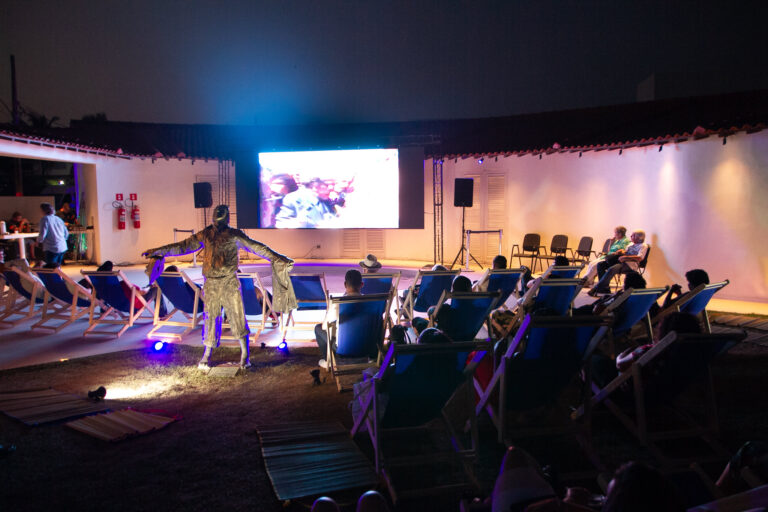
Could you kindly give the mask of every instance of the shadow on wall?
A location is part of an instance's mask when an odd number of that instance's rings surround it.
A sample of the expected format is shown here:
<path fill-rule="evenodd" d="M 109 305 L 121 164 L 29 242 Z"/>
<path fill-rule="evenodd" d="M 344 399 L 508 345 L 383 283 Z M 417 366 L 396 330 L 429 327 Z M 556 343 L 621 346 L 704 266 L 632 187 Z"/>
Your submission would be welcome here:
<path fill-rule="evenodd" d="M 651 251 L 648 261 L 647 270 L 653 279 L 653 286 L 663 286 L 681 282 L 682 276 L 671 268 L 657 234 L 652 234 L 649 244 Z"/>

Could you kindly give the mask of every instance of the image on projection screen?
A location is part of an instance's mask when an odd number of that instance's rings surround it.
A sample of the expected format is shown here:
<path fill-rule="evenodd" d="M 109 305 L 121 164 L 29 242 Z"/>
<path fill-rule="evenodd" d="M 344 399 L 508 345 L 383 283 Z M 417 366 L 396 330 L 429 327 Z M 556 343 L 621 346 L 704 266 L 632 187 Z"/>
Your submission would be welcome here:
<path fill-rule="evenodd" d="M 399 228 L 399 166 L 397 149 L 365 149 L 361 150 L 345 150 L 259 153 L 260 175 L 260 228 L 318 228 L 323 229 L 346 228 Z"/>

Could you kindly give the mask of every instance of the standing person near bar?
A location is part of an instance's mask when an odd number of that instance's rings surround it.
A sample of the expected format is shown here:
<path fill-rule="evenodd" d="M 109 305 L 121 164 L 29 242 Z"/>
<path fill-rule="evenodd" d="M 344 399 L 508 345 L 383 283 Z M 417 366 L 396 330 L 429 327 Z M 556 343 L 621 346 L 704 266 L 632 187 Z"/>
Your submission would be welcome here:
<path fill-rule="evenodd" d="M 240 285 L 237 275 L 239 260 L 238 252 L 241 248 L 270 260 L 273 273 L 273 304 L 275 311 L 286 312 L 297 307 L 296 300 L 288 275 L 293 266 L 293 260 L 276 252 L 264 244 L 251 239 L 240 230 L 229 226 L 229 208 L 225 205 L 219 205 L 213 210 L 213 223 L 201 231 L 180 242 L 147 250 L 142 255 L 146 257 L 160 259 L 167 255 L 182 255 L 202 250 L 204 283 L 203 290 L 203 300 L 205 309 L 204 340 L 205 350 L 202 358 L 198 365 L 198 369 L 207 370 L 212 348 L 218 346 L 220 339 L 222 318 L 224 309 L 233 336 L 239 339 L 241 350 L 240 367 L 245 368 L 250 367 L 248 340 L 249 334 L 246 322 Z"/>
<path fill-rule="evenodd" d="M 64 221 L 55 215 L 55 211 L 53 207 L 50 203 L 41 203 L 40 207 L 43 214 L 39 227 L 39 234 L 37 240 L 42 246 L 44 252 L 45 268 L 58 268 L 63 262 L 64 255 L 67 250 L 67 240 L 69 232 Z"/>

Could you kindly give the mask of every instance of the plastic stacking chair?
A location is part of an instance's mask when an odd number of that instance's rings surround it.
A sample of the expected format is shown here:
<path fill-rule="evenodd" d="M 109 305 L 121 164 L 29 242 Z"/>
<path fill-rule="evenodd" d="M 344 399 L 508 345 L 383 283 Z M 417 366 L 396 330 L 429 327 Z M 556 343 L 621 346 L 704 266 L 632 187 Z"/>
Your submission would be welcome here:
<path fill-rule="evenodd" d="M 676 463 L 689 463 L 692 461 L 676 460 L 667 456 L 656 444 L 657 440 L 670 440 L 696 437 L 706 441 L 715 453 L 715 458 L 729 457 L 730 453 L 717 443 L 718 422 L 714 393 L 710 372 L 710 364 L 716 358 L 747 337 L 746 331 L 734 331 L 729 333 L 713 334 L 679 334 L 671 332 L 635 361 L 627 371 L 623 372 L 601 389 L 593 382 L 591 386 L 594 394 L 586 404 L 593 408 L 603 404 L 663 465 L 670 466 Z M 703 383 L 703 398 L 696 403 L 705 405 L 703 418 L 687 412 L 677 398 L 694 383 Z M 573 416 L 578 417 L 584 414 L 583 407 L 574 412 Z M 655 423 L 661 423 L 667 427 L 659 429 Z M 619 404 L 628 402 L 628 407 L 624 408 Z M 695 461 L 704 462 L 700 456 Z M 673 422 L 674 418 L 678 420 L 677 426 Z M 623 398 L 619 403 L 614 398 Z"/>
<path fill-rule="evenodd" d="M 45 291 L 41 282 L 22 270 L 12 267 L 7 267 L 0 275 L 2 282 L 1 286 L 7 285 L 8 289 L 3 298 L 3 308 L 0 312 L 0 326 L 14 326 L 31 319 L 41 313 L 45 300 Z"/>
<path fill-rule="evenodd" d="M 319 274 L 289 274 L 298 304 L 298 308 L 290 313 L 281 315 L 283 322 L 282 328 L 283 334 L 283 341 L 286 341 L 289 331 L 300 330 L 305 330 L 314 331 L 314 325 L 321 321 L 316 319 L 312 321 L 306 320 L 297 321 L 295 317 L 295 311 L 310 311 L 327 310 L 329 303 L 329 295 L 327 289 L 324 272 Z"/>
<path fill-rule="evenodd" d="M 553 236 L 549 249 L 549 252 L 547 252 L 546 246 L 540 246 L 539 250 L 544 249 L 544 254 L 539 253 L 537 260 L 540 267 L 543 271 L 543 266 L 542 261 L 545 260 L 547 261 L 552 260 L 558 256 L 566 256 L 567 252 L 572 250 L 568 246 L 568 235 L 558 234 Z"/>
<path fill-rule="evenodd" d="M 438 327 L 455 342 L 462 341 L 474 341 L 483 324 L 486 324 L 489 335 L 492 333 L 490 325 L 490 314 L 497 306 L 500 296 L 500 291 L 492 292 L 464 292 L 456 293 L 444 292 L 439 301 L 430 321 L 430 326 L 434 326 L 435 320 L 440 318 L 441 314 L 446 309 L 450 310 L 445 318 L 449 321 L 447 326 L 441 324 Z"/>
<path fill-rule="evenodd" d="M 510 342 L 489 383 L 484 387 L 475 379 L 475 388 L 480 395 L 480 399 L 476 406 L 476 414 L 487 412 L 497 431 L 498 441 L 510 446 L 517 439 L 530 437 L 559 435 L 565 433 L 581 433 L 585 451 L 591 456 L 587 437 L 588 422 L 582 425 L 576 425 L 570 421 L 570 410 L 559 410 L 555 404 L 572 383 L 579 381 L 578 376 L 582 367 L 587 367 L 587 361 L 608 330 L 609 319 L 599 316 L 553 317 L 527 315 L 515 336 Z M 545 424 L 533 424 L 520 418 L 510 418 L 511 413 L 520 413 L 538 409 L 553 409 L 556 413 L 548 415 Z M 588 398 L 588 389 L 583 385 L 584 398 Z M 557 416 L 563 419 L 560 423 L 556 421 Z"/>
<path fill-rule="evenodd" d="M 539 234 L 535 233 L 529 233 L 524 236 L 522 245 L 516 244 L 513 245 L 510 257 L 510 263 L 513 258 L 518 258 L 518 262 L 519 266 L 522 266 L 522 258 L 531 258 L 531 263 L 529 267 L 533 272 L 535 270 L 536 260 L 538 258 L 539 254 L 541 239 Z"/>
<path fill-rule="evenodd" d="M 708 314 L 706 308 L 714 294 L 729 284 L 729 279 L 723 281 L 706 285 L 700 285 L 685 294 L 672 304 L 660 312 L 654 319 L 654 324 L 658 324 L 664 317 L 673 312 L 677 311 L 686 313 L 701 317 L 706 332 L 711 333 L 711 326 Z"/>
<path fill-rule="evenodd" d="M 89 315 L 89 321 L 93 316 L 93 310 L 97 301 L 91 292 L 73 280 L 58 268 L 48 269 L 34 269 L 34 271 L 45 285 L 45 294 L 41 320 L 34 324 L 31 329 L 49 329 L 56 332 L 69 325 L 86 314 Z"/>
<path fill-rule="evenodd" d="M 520 268 L 514 269 L 506 269 L 490 270 L 488 281 L 487 292 L 500 291 L 500 296 L 496 306 L 498 308 L 504 307 L 509 297 L 516 294 L 519 282 L 524 270 Z"/>
<path fill-rule="evenodd" d="M 147 301 L 143 296 L 140 290 L 130 282 L 122 271 L 89 271 L 81 270 L 81 274 L 85 276 L 92 285 L 97 299 L 103 303 L 105 307 L 101 315 L 97 317 L 91 315 L 90 324 L 83 335 L 96 334 L 110 334 L 119 337 L 141 317 L 148 317 L 154 320 L 154 314 Z M 118 331 L 108 330 L 95 330 L 100 324 L 121 326 Z M 130 297 L 127 296 L 124 286 L 126 290 L 130 289 Z"/>
<path fill-rule="evenodd" d="M 356 373 L 373 365 L 368 362 L 369 358 L 376 358 L 376 365 L 380 363 L 386 325 L 385 315 L 390 301 L 390 293 L 336 297 L 331 298 L 331 303 L 338 307 L 338 320 L 328 325 L 328 340 L 336 339 L 336 343 L 327 343 L 328 351 L 326 359 L 329 363 L 328 368 L 336 382 L 339 393 L 343 390 L 340 375 Z M 365 359 L 361 362 L 350 362 L 350 358 Z"/>
<path fill-rule="evenodd" d="M 585 265 L 589 263 L 592 252 L 593 238 L 588 236 L 583 236 L 580 240 L 577 248 L 575 251 L 571 251 L 571 262 L 574 264 L 580 264 Z"/>
<path fill-rule="evenodd" d="M 419 271 L 412 285 L 407 291 L 398 315 L 398 321 L 402 318 L 411 321 L 415 318 L 415 312 L 426 313 L 430 307 L 435 306 L 438 302 L 443 292 L 450 291 L 452 284 L 454 278 L 460 274 L 460 269 L 452 271 Z"/>
<path fill-rule="evenodd" d="M 202 299 L 202 291 L 200 285 L 192 281 L 186 273 L 180 272 L 164 272 L 158 276 L 154 285 L 159 289 L 159 293 L 168 299 L 173 309 L 164 316 L 160 316 L 161 300 L 155 300 L 154 317 L 154 326 L 147 336 L 152 339 L 175 340 L 181 341 L 183 337 L 202 323 L 204 315 L 204 305 Z M 171 331 L 160 331 L 167 326 L 184 328 L 183 332 Z"/>
<path fill-rule="evenodd" d="M 476 366 L 490 348 L 490 343 L 463 342 L 422 345 L 405 345 L 391 344 L 378 373 L 372 378 L 357 384 L 352 410 L 354 423 L 351 435 L 367 430 L 374 449 L 375 467 L 388 487 L 394 502 L 408 494 L 396 492 L 390 476 L 393 467 L 417 463 L 421 460 L 431 462 L 445 462 L 459 458 L 470 479 L 473 479 L 471 468 L 476 454 L 478 437 L 471 381 Z M 410 453 L 405 457 L 396 457 L 385 453 L 390 445 L 385 442 L 387 433 L 394 430 L 401 432 L 424 430 L 437 419 L 441 419 L 451 439 L 451 448 L 447 452 Z M 466 479 L 462 484 L 440 487 L 444 491 L 467 486 Z M 461 434 L 468 421 L 470 427 L 468 442 Z M 429 492 L 424 485 L 413 494 Z M 466 362 L 473 351 L 474 355 L 470 363 Z"/>

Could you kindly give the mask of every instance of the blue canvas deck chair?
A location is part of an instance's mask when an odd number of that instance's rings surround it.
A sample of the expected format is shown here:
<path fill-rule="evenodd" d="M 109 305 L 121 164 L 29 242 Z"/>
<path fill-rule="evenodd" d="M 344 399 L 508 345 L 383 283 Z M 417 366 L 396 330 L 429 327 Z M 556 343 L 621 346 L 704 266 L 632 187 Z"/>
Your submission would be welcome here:
<path fill-rule="evenodd" d="M 352 407 L 353 421 L 351 436 L 366 430 L 374 448 L 375 468 L 385 481 L 394 502 L 408 494 L 396 492 L 390 477 L 397 467 L 410 466 L 425 461 L 443 463 L 458 460 L 470 479 L 474 479 L 472 469 L 476 456 L 478 437 L 471 380 L 477 364 L 491 348 L 489 343 L 459 342 L 455 343 L 401 345 L 391 344 L 379 370 L 372 378 L 356 384 Z M 438 420 L 446 427 L 452 447 L 444 452 L 395 456 L 384 453 L 394 443 L 386 438 L 397 432 L 410 433 L 439 425 Z M 466 477 L 461 483 L 441 488 L 447 490 L 467 487 Z M 462 434 L 468 421 L 470 426 L 468 437 Z M 427 492 L 423 485 L 414 494 Z M 473 352 L 472 360 L 467 362 Z"/>
<path fill-rule="evenodd" d="M 613 323 L 611 331 L 612 338 L 616 339 L 629 334 L 636 325 L 641 322 L 647 339 L 651 340 L 653 335 L 650 312 L 652 306 L 670 287 L 661 288 L 633 289 L 626 290 L 607 306 L 603 313 L 613 315 Z"/>
<path fill-rule="evenodd" d="M 159 293 L 169 301 L 173 309 L 164 316 L 160 315 L 161 300 L 155 300 L 154 317 L 154 326 L 147 336 L 152 339 L 173 340 L 181 341 L 183 337 L 202 323 L 204 312 L 201 286 L 193 281 L 185 272 L 162 272 L 153 285 L 159 289 Z M 161 330 L 165 327 L 182 327 L 183 331 L 173 330 Z"/>
<path fill-rule="evenodd" d="M 364 295 L 387 293 L 391 294 L 390 303 L 387 309 L 387 324 L 390 328 L 393 322 L 389 312 L 393 301 L 396 309 L 399 309 L 398 285 L 401 277 L 401 272 L 394 273 L 366 273 L 362 274 L 363 282 L 363 286 L 360 292 Z"/>
<path fill-rule="evenodd" d="M 451 290 L 453 279 L 460 274 L 460 269 L 453 271 L 419 271 L 412 285 L 406 292 L 403 301 L 398 313 L 398 322 L 403 318 L 409 321 L 413 320 L 415 316 L 415 312 L 426 313 L 431 306 L 436 306 L 443 292 Z"/>
<path fill-rule="evenodd" d="M 381 360 L 386 324 L 387 307 L 390 303 L 390 293 L 368 295 L 331 297 L 331 307 L 338 307 L 338 320 L 328 325 L 328 340 L 336 340 L 334 348 L 334 343 L 327 343 L 328 351 L 326 358 L 328 362 L 328 370 L 335 380 L 340 393 L 343 389 L 340 376 L 352 373 L 359 374 L 363 370 L 373 365 L 368 362 L 369 358 L 376 359 L 376 366 Z M 349 361 L 356 358 L 363 361 Z"/>
<path fill-rule="evenodd" d="M 93 315 L 93 310 L 98 301 L 94 298 L 92 292 L 77 283 L 60 269 L 46 269 L 42 268 L 33 270 L 44 284 L 45 288 L 44 304 L 40 321 L 32 325 L 32 329 L 47 329 L 57 332 L 87 314 L 90 319 Z"/>
<path fill-rule="evenodd" d="M 584 264 L 577 264 L 569 266 L 554 266 L 549 267 L 547 277 L 550 278 L 559 278 L 572 279 L 577 277 L 584 268 Z"/>
<path fill-rule="evenodd" d="M 324 273 L 318 274 L 289 274 L 299 307 L 287 314 L 280 315 L 283 321 L 282 328 L 282 337 L 283 341 L 294 338 L 288 338 L 289 331 L 302 330 L 313 331 L 316 324 L 320 322 L 323 318 L 314 318 L 311 320 L 296 320 L 295 312 L 316 311 L 327 311 L 329 303 L 329 294 L 327 290 L 326 282 Z"/>
<path fill-rule="evenodd" d="M 713 360 L 747 337 L 747 333 L 741 329 L 726 333 L 678 334 L 672 331 L 636 360 L 627 371 L 621 373 L 601 389 L 596 383 L 590 383 L 594 396 L 587 402 L 592 409 L 602 404 L 665 466 L 672 466 L 678 463 L 688 464 L 692 461 L 667 456 L 657 444 L 659 440 L 669 441 L 693 437 L 702 439 L 709 444 L 715 455 L 712 459 L 717 460 L 731 455 L 715 440 L 719 429 L 715 398 L 709 366 Z M 702 398 L 696 404 L 705 411 L 688 412 L 677 398 L 694 384 L 701 384 Z M 574 418 L 584 414 L 583 407 L 574 412 Z M 697 457 L 696 462 L 705 462 L 707 458 Z M 690 403 L 691 396 L 686 401 Z"/>
<path fill-rule="evenodd" d="M 103 304 L 101 316 L 92 315 L 89 326 L 83 335 L 98 334 L 109 334 L 119 337 L 141 317 L 154 319 L 153 311 L 139 289 L 130 282 L 122 271 L 89 271 L 81 270 L 81 274 L 92 284 L 95 296 Z M 116 325 L 121 326 L 119 330 L 96 330 L 97 326 L 102 325 Z M 121 282 L 125 283 L 130 291 L 130 298 L 126 293 Z"/>
<path fill-rule="evenodd" d="M 516 439 L 572 433 L 577 434 L 588 455 L 593 456 L 589 448 L 588 423 L 574 424 L 570 419 L 570 411 L 557 402 L 572 383 L 579 382 L 578 376 L 582 367 L 588 368 L 587 361 L 609 329 L 609 318 L 599 316 L 552 317 L 527 315 L 514 337 L 510 342 L 490 381 L 485 387 L 475 379 L 474 386 L 481 398 L 476 406 L 476 414 L 487 412 L 497 431 L 498 441 L 510 446 Z M 556 413 L 548 415 L 542 424 L 530 424 L 530 419 L 522 420 L 522 414 L 538 410 L 550 410 Z M 582 394 L 586 400 L 589 390 L 582 385 Z M 558 412 L 563 421 L 557 422 Z M 550 424 L 554 418 L 556 424 Z M 516 414 L 520 417 L 512 418 Z"/>
<path fill-rule="evenodd" d="M 729 284 L 729 279 L 721 282 L 704 285 L 700 285 L 685 294 L 672 304 L 659 313 L 654 319 L 654 324 L 658 323 L 669 314 L 677 311 L 694 315 L 701 318 L 706 332 L 711 333 L 711 326 L 708 314 L 706 308 L 714 294 Z"/>
<path fill-rule="evenodd" d="M 279 320 L 273 314 L 272 305 L 269 294 L 264 286 L 258 273 L 238 273 L 237 276 L 240 283 L 240 287 L 246 321 L 249 332 L 249 341 L 254 342 L 264 330 L 268 321 L 276 328 L 279 324 Z M 223 322 L 221 339 L 228 340 L 234 339 L 231 335 L 223 333 L 229 328 L 228 322 Z"/>
<path fill-rule="evenodd" d="M 3 307 L 0 313 L 0 326 L 15 326 L 32 318 L 41 313 L 44 303 L 45 290 L 41 282 L 22 270 L 12 267 L 6 267 L 0 275 L 0 286 L 8 286 L 2 299 Z"/>
<path fill-rule="evenodd" d="M 458 293 L 444 292 L 440 299 L 436 308 L 430 319 L 430 327 L 435 325 L 435 321 L 440 318 L 445 309 L 450 310 L 448 315 L 444 316 L 446 324 L 438 327 L 455 342 L 464 341 L 474 341 L 476 336 L 485 323 L 489 336 L 493 333 L 490 326 L 490 314 L 497 307 L 500 297 L 500 290 L 492 292 L 464 292 Z"/>
<path fill-rule="evenodd" d="M 487 291 L 491 292 L 500 291 L 500 296 L 496 306 L 498 308 L 506 307 L 507 300 L 512 296 L 517 296 L 518 283 L 520 282 L 520 278 L 525 271 L 520 268 L 512 269 L 491 269 L 488 276 L 488 282 Z"/>

